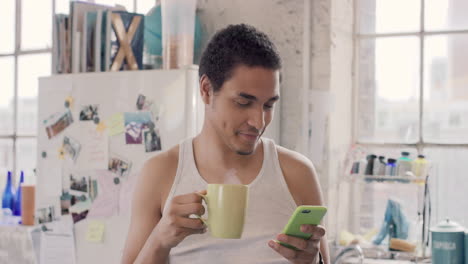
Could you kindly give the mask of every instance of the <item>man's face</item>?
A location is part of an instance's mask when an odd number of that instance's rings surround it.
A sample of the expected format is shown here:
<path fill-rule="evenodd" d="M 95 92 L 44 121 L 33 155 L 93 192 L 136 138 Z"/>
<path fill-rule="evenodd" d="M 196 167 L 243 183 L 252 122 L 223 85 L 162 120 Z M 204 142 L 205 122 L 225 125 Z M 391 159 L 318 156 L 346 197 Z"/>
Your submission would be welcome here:
<path fill-rule="evenodd" d="M 241 65 L 235 68 L 230 79 L 226 80 L 219 91 L 214 94 L 206 112 L 208 118 L 218 135 L 230 149 L 241 155 L 249 155 L 254 151 L 260 137 L 273 118 L 273 112 L 275 103 L 279 98 L 279 71 L 260 67 L 250 67 Z"/>

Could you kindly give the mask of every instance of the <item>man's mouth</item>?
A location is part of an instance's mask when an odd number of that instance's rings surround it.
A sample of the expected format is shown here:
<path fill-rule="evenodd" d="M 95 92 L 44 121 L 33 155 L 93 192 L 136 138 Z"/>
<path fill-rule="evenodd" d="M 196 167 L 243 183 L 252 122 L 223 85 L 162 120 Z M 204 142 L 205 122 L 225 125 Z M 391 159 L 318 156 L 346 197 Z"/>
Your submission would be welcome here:
<path fill-rule="evenodd" d="M 249 142 L 254 142 L 258 139 L 259 135 L 260 134 L 246 133 L 239 132 L 239 135 L 244 139 Z"/>

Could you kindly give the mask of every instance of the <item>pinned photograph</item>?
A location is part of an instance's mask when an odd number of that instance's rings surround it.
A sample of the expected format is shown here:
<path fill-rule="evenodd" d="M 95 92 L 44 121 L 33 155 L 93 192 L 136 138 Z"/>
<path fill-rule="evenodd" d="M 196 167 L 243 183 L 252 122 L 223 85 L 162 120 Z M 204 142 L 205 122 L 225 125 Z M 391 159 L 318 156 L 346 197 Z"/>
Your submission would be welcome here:
<path fill-rule="evenodd" d="M 88 199 L 83 195 L 80 196 L 72 195 L 71 200 L 71 207 L 69 208 L 69 212 L 71 213 L 73 220 L 74 224 L 75 223 L 82 220 L 86 218 L 88 213 L 91 206 L 91 203 L 89 199 Z"/>
<path fill-rule="evenodd" d="M 146 98 L 147 97 L 141 94 L 139 94 L 137 100 L 136 105 L 138 110 L 142 110 L 145 104 Z"/>
<path fill-rule="evenodd" d="M 139 94 L 137 100 L 136 105 L 138 110 L 150 111 L 153 104 L 153 102 L 152 101 L 147 99 L 145 95 Z"/>
<path fill-rule="evenodd" d="M 61 214 L 62 215 L 67 215 L 70 213 L 69 210 L 71 206 L 71 203 L 72 195 L 69 194 L 71 193 L 64 191 L 62 191 L 62 195 L 60 196 Z"/>
<path fill-rule="evenodd" d="M 46 132 L 49 139 L 59 134 L 71 124 L 73 123 L 73 119 L 71 111 L 67 110 L 66 112 L 61 115 L 54 115 L 48 119 L 43 122 L 46 126 Z"/>
<path fill-rule="evenodd" d="M 150 112 L 138 112 L 134 113 L 124 113 L 125 125 L 125 134 L 126 144 L 142 144 L 143 140 L 142 134 L 142 130 L 148 128 L 148 124 L 151 122 L 152 117 Z"/>
<path fill-rule="evenodd" d="M 80 115 L 80 121 L 93 121 L 97 116 L 98 118 L 98 105 L 86 105 L 81 108 Z"/>
<path fill-rule="evenodd" d="M 145 144 L 145 151 L 148 152 L 152 152 L 161 150 L 161 140 L 159 134 L 159 130 L 155 129 L 157 130 L 148 130 L 144 132 Z"/>
<path fill-rule="evenodd" d="M 87 210 L 83 211 L 79 213 L 72 213 L 73 224 L 74 223 L 76 223 L 84 219 L 86 219 L 87 215 L 89 211 L 90 210 Z"/>
<path fill-rule="evenodd" d="M 74 194 L 69 191 L 62 191 L 62 195 L 60 196 L 61 212 L 62 215 L 67 215 L 74 212 L 81 212 L 79 208 L 84 206 L 84 207 L 88 206 L 86 204 L 87 199 L 86 195 L 82 194 Z"/>
<path fill-rule="evenodd" d="M 108 169 L 110 171 L 122 177 L 126 176 L 129 172 L 131 168 L 131 162 L 123 159 L 119 157 L 115 156 L 111 156 L 109 160 Z"/>
<path fill-rule="evenodd" d="M 63 149 L 66 154 L 74 161 L 78 158 L 81 148 L 81 147 L 80 143 L 76 140 L 67 136 L 64 136 L 63 143 Z"/>
<path fill-rule="evenodd" d="M 56 218 L 55 214 L 55 210 L 53 206 L 48 206 L 50 207 L 42 208 L 38 209 L 37 212 L 37 217 L 36 215 L 39 224 L 42 224 L 51 222 L 55 220 Z"/>
<path fill-rule="evenodd" d="M 79 176 L 76 174 L 74 174 L 70 173 L 69 177 L 70 181 L 70 191 L 73 191 L 74 193 L 83 194 L 87 194 L 88 192 L 88 177 L 83 176 Z"/>

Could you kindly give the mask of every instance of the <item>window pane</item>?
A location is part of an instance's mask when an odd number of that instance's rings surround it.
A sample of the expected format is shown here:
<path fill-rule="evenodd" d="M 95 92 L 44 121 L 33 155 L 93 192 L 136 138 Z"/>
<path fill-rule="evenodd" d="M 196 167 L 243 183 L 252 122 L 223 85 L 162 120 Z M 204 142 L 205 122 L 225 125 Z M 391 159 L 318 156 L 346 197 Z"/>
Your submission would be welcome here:
<path fill-rule="evenodd" d="M 69 0 L 55 0 L 55 13 L 58 14 L 69 14 L 69 10 L 70 2 Z"/>
<path fill-rule="evenodd" d="M 384 33 L 399 32 L 420 31 L 420 1 L 396 0 L 388 1 L 390 0 L 358 0 L 358 15 L 359 27 L 358 29 L 359 33 Z"/>
<path fill-rule="evenodd" d="M 467 73 L 468 65 L 468 53 L 465 51 L 468 46 L 468 34 L 453 35 L 431 36 L 426 38 L 425 47 L 425 51 L 424 106 L 423 124 L 424 126 L 424 140 L 428 142 L 439 143 L 468 143 L 468 77 Z"/>
<path fill-rule="evenodd" d="M 0 139 L 0 189 L 3 194 L 4 187 L 6 182 L 6 179 L 7 171 L 12 170 L 13 166 L 13 140 L 11 139 Z"/>
<path fill-rule="evenodd" d="M 2 0 L 1 4 L 0 13 L 0 26 L 2 34 L 0 44 L 0 53 L 14 53 L 15 33 L 15 0 Z"/>
<path fill-rule="evenodd" d="M 460 210 L 460 208 L 468 208 L 468 199 L 466 199 L 466 190 L 468 190 L 468 183 L 466 175 L 466 162 L 468 159 L 468 148 L 426 148 L 425 153 L 428 159 L 434 163 L 434 175 L 432 175 L 431 196 L 434 219 L 434 225 L 447 217 L 465 226 L 468 226 L 468 210 Z"/>
<path fill-rule="evenodd" d="M 360 142 L 391 143 L 414 143 L 418 140 L 419 134 L 419 43 L 418 37 L 395 37 L 391 38 L 365 39 L 360 40 L 359 61 L 359 67 L 358 130 L 358 138 Z"/>
<path fill-rule="evenodd" d="M 151 9 L 152 8 L 156 5 L 156 1 L 154 0 L 137 0 L 137 13 L 144 14 L 146 15 Z"/>
<path fill-rule="evenodd" d="M 19 172 L 22 171 L 29 175 L 36 167 L 36 157 L 37 149 L 36 151 L 37 144 L 35 138 L 19 138 L 16 143 L 16 165 L 17 175 L 19 175 Z"/>
<path fill-rule="evenodd" d="M 18 132 L 20 134 L 36 134 L 37 120 L 37 101 L 38 81 L 38 77 L 50 75 L 51 65 L 50 67 L 51 62 L 50 53 L 41 53 L 43 54 L 26 55 L 20 56 L 18 62 L 18 116 L 17 120 Z"/>
<path fill-rule="evenodd" d="M 426 30 L 453 30 L 468 29 L 468 1 L 464 0 L 431 0 L 425 2 L 425 26 Z"/>
<path fill-rule="evenodd" d="M 38 49 L 51 47 L 52 33 L 52 4 L 51 0 L 45 0 L 41 1 L 33 0 L 22 0 L 21 33 L 21 49 L 23 50 Z"/>
<path fill-rule="evenodd" d="M 14 106 L 13 102 L 14 98 L 14 57 L 0 57 L 0 74 L 1 72 L 0 85 L 1 89 L 0 90 L 0 135 L 11 134 L 13 133 L 13 112 Z"/>

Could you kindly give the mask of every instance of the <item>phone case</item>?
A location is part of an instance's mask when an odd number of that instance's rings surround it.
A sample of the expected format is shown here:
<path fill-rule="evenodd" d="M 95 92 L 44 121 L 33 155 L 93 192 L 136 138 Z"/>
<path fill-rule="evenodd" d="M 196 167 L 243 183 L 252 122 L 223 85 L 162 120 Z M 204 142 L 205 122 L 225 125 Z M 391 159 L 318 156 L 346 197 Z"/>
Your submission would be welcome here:
<path fill-rule="evenodd" d="M 297 207 L 295 211 L 290 218 L 288 222 L 282 232 L 287 235 L 296 237 L 304 239 L 310 239 L 311 234 L 300 232 L 300 225 L 306 224 L 319 225 L 323 217 L 327 213 L 327 208 L 323 206 L 316 206 L 302 205 Z M 282 242 L 276 241 L 284 246 L 289 248 L 296 249 L 296 248 L 288 244 Z"/>

